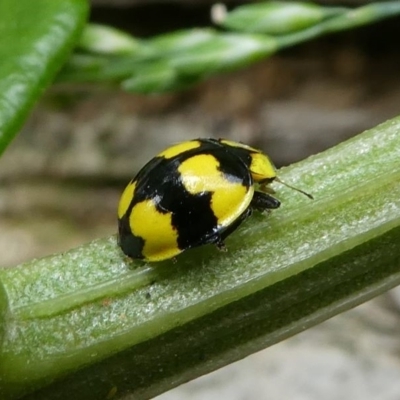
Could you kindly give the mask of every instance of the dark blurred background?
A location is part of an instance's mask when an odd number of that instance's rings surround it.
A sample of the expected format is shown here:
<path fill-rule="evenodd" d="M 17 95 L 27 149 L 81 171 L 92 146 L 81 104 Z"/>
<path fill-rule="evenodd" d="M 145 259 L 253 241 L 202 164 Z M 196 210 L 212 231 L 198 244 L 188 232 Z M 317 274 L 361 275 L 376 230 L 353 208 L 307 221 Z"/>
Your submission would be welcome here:
<path fill-rule="evenodd" d="M 25 127 L 0 160 L 0 266 L 7 267 L 29 259 L 65 250 L 96 238 L 116 233 L 116 209 L 119 196 L 127 182 L 148 159 L 173 142 L 199 137 L 222 137 L 243 141 L 266 151 L 278 167 L 292 163 L 337 144 L 400 113 L 400 17 L 369 26 L 321 38 L 284 51 L 247 69 L 212 78 L 184 92 L 147 96 L 129 94 L 108 86 L 72 85 L 57 85 L 51 88 L 35 109 Z M 400 326 L 395 291 L 389 296 L 384 296 L 250 358 L 163 396 L 164 399 L 225 397 L 235 399 L 259 398 L 303 400 L 332 399 L 400 399 Z M 141 0 L 92 0 L 91 21 L 113 25 L 141 38 L 179 29 L 210 25 L 210 8 L 213 3 L 205 0 L 157 1 Z M 324 4 L 360 6 L 366 1 L 331 1 Z M 241 3 L 226 2 L 230 8 Z"/>

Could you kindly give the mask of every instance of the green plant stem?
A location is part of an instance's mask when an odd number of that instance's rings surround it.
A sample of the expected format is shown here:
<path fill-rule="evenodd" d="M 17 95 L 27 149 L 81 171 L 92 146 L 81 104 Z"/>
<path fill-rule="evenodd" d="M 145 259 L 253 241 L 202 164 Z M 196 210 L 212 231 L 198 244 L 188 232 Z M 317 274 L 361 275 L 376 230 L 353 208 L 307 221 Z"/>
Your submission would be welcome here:
<path fill-rule="evenodd" d="M 99 240 L 66 253 L 30 262 L 14 268 L 0 271 L 0 316 L 2 323 L 0 358 L 0 394 L 2 399 L 50 400 L 72 398 L 80 400 L 103 399 L 112 394 L 119 400 L 130 394 L 137 399 L 149 398 L 174 386 L 266 347 L 372 297 L 400 283 L 400 165 L 400 116 L 314 157 L 280 171 L 281 178 L 312 193 L 314 201 L 279 185 L 274 185 L 283 207 L 267 216 L 256 214 L 227 240 L 228 252 L 220 252 L 210 245 L 182 253 L 176 264 L 170 261 L 152 264 L 127 261 L 120 252 L 114 237 Z"/>
<path fill-rule="evenodd" d="M 21 127 L 34 104 L 50 83 L 66 59 L 83 27 L 88 9 L 87 0 L 66 0 L 61 1 L 35 0 L 33 9 L 31 0 L 1 0 L 0 5 L 0 105 L 0 155 Z"/>

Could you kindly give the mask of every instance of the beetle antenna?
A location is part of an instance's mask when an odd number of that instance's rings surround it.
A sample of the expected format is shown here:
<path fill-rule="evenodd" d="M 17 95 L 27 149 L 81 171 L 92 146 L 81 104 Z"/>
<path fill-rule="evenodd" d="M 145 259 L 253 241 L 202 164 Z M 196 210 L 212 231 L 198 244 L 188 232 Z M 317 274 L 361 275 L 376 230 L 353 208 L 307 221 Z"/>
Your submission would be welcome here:
<path fill-rule="evenodd" d="M 309 198 L 312 199 L 314 199 L 314 197 L 310 194 L 302 190 L 292 186 L 283 181 L 277 177 L 275 177 L 275 181 L 276 181 L 294 190 L 303 194 Z"/>

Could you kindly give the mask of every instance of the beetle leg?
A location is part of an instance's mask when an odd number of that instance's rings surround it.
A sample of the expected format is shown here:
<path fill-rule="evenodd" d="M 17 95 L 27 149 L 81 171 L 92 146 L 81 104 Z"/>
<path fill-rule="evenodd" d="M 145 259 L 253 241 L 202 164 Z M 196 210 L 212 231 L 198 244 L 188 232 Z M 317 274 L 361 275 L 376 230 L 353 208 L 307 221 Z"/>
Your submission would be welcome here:
<path fill-rule="evenodd" d="M 253 208 L 257 210 L 262 211 L 279 208 L 281 203 L 280 202 L 280 201 L 268 194 L 264 192 L 255 191 L 252 199 L 250 205 Z"/>
<path fill-rule="evenodd" d="M 227 251 L 227 248 L 221 237 L 219 237 L 217 242 L 215 243 L 218 249 L 219 250 L 225 252 Z"/>

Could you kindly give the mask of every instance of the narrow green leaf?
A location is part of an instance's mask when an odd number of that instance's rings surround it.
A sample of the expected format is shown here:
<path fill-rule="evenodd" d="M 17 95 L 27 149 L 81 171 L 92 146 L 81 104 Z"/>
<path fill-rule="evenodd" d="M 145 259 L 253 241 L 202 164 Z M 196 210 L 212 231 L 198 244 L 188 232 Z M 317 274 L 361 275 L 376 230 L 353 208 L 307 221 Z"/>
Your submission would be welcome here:
<path fill-rule="evenodd" d="M 164 54 L 172 54 L 178 52 L 184 52 L 196 46 L 209 43 L 218 35 L 217 31 L 209 28 L 193 28 L 195 29 L 182 30 L 170 33 L 162 34 L 148 40 L 147 44 L 152 48 L 155 55 Z"/>
<path fill-rule="evenodd" d="M 137 67 L 131 77 L 123 81 L 121 85 L 124 90 L 132 92 L 147 94 L 156 92 L 159 93 L 183 89 L 195 83 L 200 78 L 196 75 L 192 76 L 179 76 L 175 68 L 174 68 L 167 62 L 158 61 L 160 62 L 154 62 L 143 66 L 143 68 Z"/>
<path fill-rule="evenodd" d="M 87 0 L 65 0 L 61 1 L 41 0 L 34 0 L 34 8 L 31 0 L 1 0 L 0 5 L 0 131 L 0 155 L 21 127 L 35 102 L 50 83 L 68 55 L 83 26 L 88 9 Z"/>
<path fill-rule="evenodd" d="M 345 12 L 327 19 L 310 27 L 300 31 L 280 36 L 278 39 L 279 48 L 282 48 L 306 41 L 326 34 L 352 29 L 362 26 L 377 22 L 383 19 L 393 17 L 400 14 L 400 2 L 396 1 L 389 2 L 385 2 L 370 4 L 354 9 L 349 9 Z"/>
<path fill-rule="evenodd" d="M 233 70 L 248 65 L 253 62 L 269 56 L 277 50 L 277 43 L 275 39 L 266 35 L 225 33 L 217 36 L 208 42 L 204 42 L 194 46 L 186 50 L 170 56 L 168 61 L 170 65 L 178 71 L 181 75 L 201 76 L 205 73 L 209 74 L 212 73 Z"/>
<path fill-rule="evenodd" d="M 214 74 L 245 67 L 261 59 L 265 59 L 276 52 L 285 48 L 323 35 L 372 23 L 400 14 L 400 1 L 390 1 L 371 4 L 353 9 L 342 7 L 325 7 L 305 2 L 268 2 L 241 6 L 228 13 L 214 13 L 215 23 L 237 32 L 221 32 L 211 29 L 191 29 L 165 34 L 146 40 L 139 40 L 115 29 L 98 28 L 89 26 L 81 41 L 81 50 L 85 50 L 84 54 L 74 54 L 58 76 L 58 81 L 101 82 L 120 84 L 125 90 L 143 93 L 153 93 L 177 90 L 200 81 Z M 102 49 L 102 35 L 106 38 L 117 37 L 124 38 L 124 43 L 130 43 L 126 52 L 112 45 Z M 213 10 L 221 10 L 222 6 L 217 4 Z"/>
<path fill-rule="evenodd" d="M 320 22 L 329 17 L 343 13 L 346 9 L 342 7 L 323 7 L 317 4 L 302 2 L 284 2 L 268 1 L 259 3 L 244 5 L 238 7 L 215 21 L 215 22 L 224 27 L 232 30 L 248 32 L 254 32 L 275 35 L 287 34 L 310 27 Z"/>
<path fill-rule="evenodd" d="M 283 206 L 269 215 L 255 214 L 227 240 L 228 252 L 220 252 L 211 245 L 185 252 L 175 264 L 169 261 L 153 264 L 127 262 L 119 250 L 114 237 L 99 240 L 66 253 L 30 262 L 14 268 L 0 271 L 0 304 L 2 335 L 0 354 L 0 397 L 5 400 L 20 398 L 25 393 L 36 392 L 21 398 L 32 400 L 76 399 L 80 400 L 103 399 L 112 395 L 118 400 L 131 393 L 136 399 L 144 399 L 266 347 L 372 297 L 400 283 L 400 156 L 400 116 L 314 157 L 280 171 L 280 176 L 286 181 L 312 193 L 316 197 L 313 201 L 285 187 L 274 185 Z"/>
<path fill-rule="evenodd" d="M 129 34 L 115 28 L 98 24 L 87 24 L 77 44 L 77 48 L 85 51 L 102 54 L 110 54 L 114 55 L 125 54 L 134 54 L 140 51 L 142 47 L 141 42 Z"/>
<path fill-rule="evenodd" d="M 182 53 L 196 46 L 200 46 L 205 43 L 209 43 L 217 35 L 213 29 L 192 29 L 160 35 L 148 40 L 140 40 L 131 36 L 132 41 L 138 45 L 132 55 L 124 54 L 116 49 L 112 51 L 109 47 L 110 57 L 106 57 L 104 51 L 99 53 L 98 39 L 105 31 L 98 32 L 95 25 L 89 23 L 78 45 L 88 53 L 73 54 L 57 77 L 61 81 L 97 82 L 107 80 L 121 80 L 125 89 L 129 91 L 136 91 L 141 93 L 160 92 L 167 90 L 172 90 L 181 86 L 180 81 L 176 81 L 177 75 L 168 62 L 168 57 L 176 53 Z M 125 37 L 126 33 L 112 28 L 113 34 Z M 92 37 L 94 32 L 98 33 L 95 41 L 87 40 L 87 36 Z"/>
<path fill-rule="evenodd" d="M 210 37 L 208 40 L 205 35 L 193 35 L 192 45 L 187 47 L 188 41 L 184 43 L 179 36 L 173 36 L 169 38 L 156 38 L 156 45 L 150 44 L 154 48 L 164 43 L 168 49 L 168 44 L 180 42 L 183 48 L 167 56 L 161 61 L 150 61 L 132 66 L 132 73 L 130 77 L 122 82 L 122 86 L 125 90 L 144 93 L 162 92 L 184 88 L 200 80 L 205 72 L 210 73 L 229 71 L 247 65 L 255 60 L 260 59 L 272 54 L 276 49 L 276 41 L 270 37 L 252 34 L 242 35 L 227 34 Z"/>

